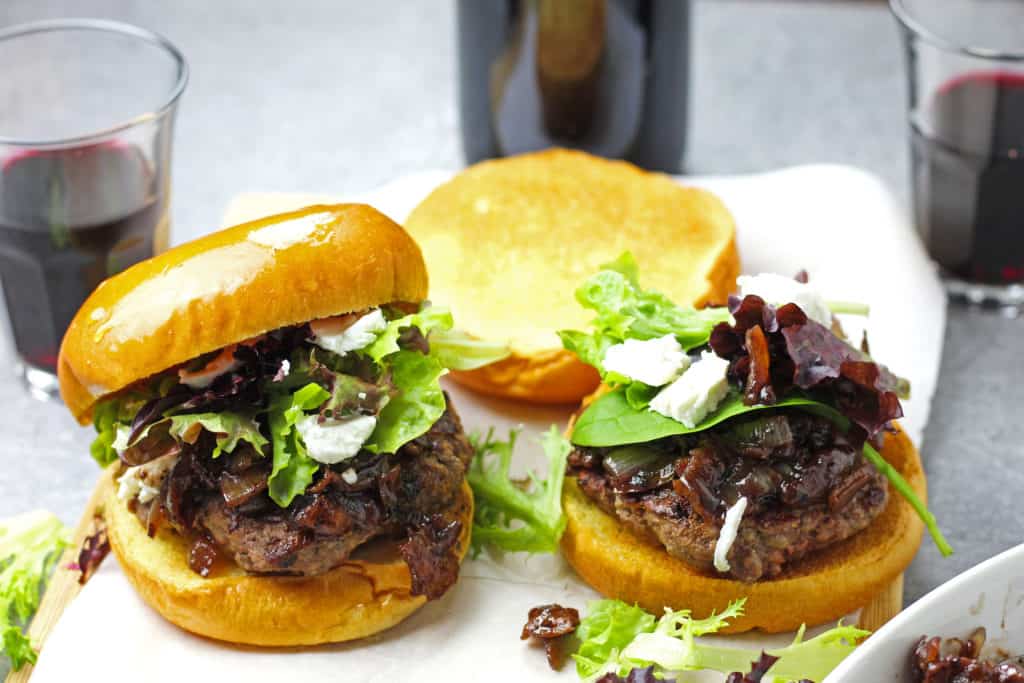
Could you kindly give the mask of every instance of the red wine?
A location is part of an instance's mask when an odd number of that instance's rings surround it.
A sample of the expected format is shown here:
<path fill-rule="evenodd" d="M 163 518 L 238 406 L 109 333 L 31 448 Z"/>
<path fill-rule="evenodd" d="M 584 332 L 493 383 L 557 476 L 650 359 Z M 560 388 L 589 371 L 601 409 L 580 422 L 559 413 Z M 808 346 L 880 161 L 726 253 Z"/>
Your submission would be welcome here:
<path fill-rule="evenodd" d="M 1010 284 L 1024 281 L 1024 75 L 1001 73 L 972 73 L 945 84 L 915 117 L 912 146 L 917 224 L 930 254 L 948 274 L 964 280 L 988 284 Z"/>
<path fill-rule="evenodd" d="M 76 149 L 25 153 L 5 160 L 0 167 L 0 279 L 17 353 L 28 365 L 54 372 L 61 339 L 74 314 L 91 292 L 104 278 L 154 254 L 156 240 L 166 233 L 166 207 L 150 164 L 136 147 L 108 143 Z"/>
<path fill-rule="evenodd" d="M 605 157 L 626 159 L 653 170 L 679 172 L 685 147 L 687 117 L 689 0 L 458 0 L 459 99 L 463 146 L 468 162 L 559 146 L 581 149 Z"/>

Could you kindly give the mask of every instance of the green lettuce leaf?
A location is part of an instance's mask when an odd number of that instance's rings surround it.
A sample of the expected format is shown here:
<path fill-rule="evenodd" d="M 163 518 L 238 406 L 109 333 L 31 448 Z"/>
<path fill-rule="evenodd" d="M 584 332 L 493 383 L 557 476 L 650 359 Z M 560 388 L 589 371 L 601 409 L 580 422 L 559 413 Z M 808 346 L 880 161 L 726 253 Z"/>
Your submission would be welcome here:
<path fill-rule="evenodd" d="M 216 445 L 211 454 L 211 458 L 217 458 L 220 454 L 233 452 L 241 441 L 248 441 L 258 452 L 262 452 L 263 448 L 269 441 L 260 433 L 259 426 L 253 417 L 229 412 L 222 413 L 205 413 L 176 415 L 168 418 L 170 423 L 169 434 L 180 441 L 193 440 L 195 438 L 185 439 L 190 431 L 201 428 L 214 434 L 216 438 Z"/>
<path fill-rule="evenodd" d="M 133 391 L 114 397 L 107 398 L 96 403 L 93 409 L 93 423 L 97 434 L 90 447 L 90 454 L 102 468 L 118 460 L 116 446 L 119 426 L 129 428 L 136 414 L 147 400 L 161 394 L 160 382 L 153 380 L 147 389 L 140 391 Z"/>
<path fill-rule="evenodd" d="M 697 641 L 699 637 L 717 632 L 743 613 L 744 599 L 728 604 L 724 611 L 704 619 L 694 619 L 688 610 L 668 611 L 659 620 L 637 607 L 615 600 L 602 600 L 591 604 L 576 633 L 582 642 L 576 657 L 578 676 L 592 682 L 607 673 L 623 676 L 633 669 L 654 666 L 657 673 L 663 676 L 686 671 L 711 670 L 725 673 L 750 671 L 752 664 L 760 658 L 761 650 L 719 646 Z M 791 646 L 767 651 L 779 659 L 769 670 L 765 683 L 781 683 L 802 679 L 822 681 L 870 632 L 841 624 L 810 640 L 803 640 L 804 628 L 800 628 Z"/>
<path fill-rule="evenodd" d="M 663 671 L 713 670 L 723 673 L 750 671 L 751 663 L 759 659 L 760 650 L 718 646 L 696 642 L 697 637 L 716 632 L 728 624 L 730 620 L 742 614 L 743 600 L 732 603 L 720 614 L 701 620 L 692 619 L 688 610 L 667 613 L 658 620 L 657 626 L 653 632 L 639 635 L 621 652 L 621 659 L 630 665 L 648 666 L 653 664 Z M 822 681 L 844 659 L 855 649 L 857 642 L 867 636 L 870 632 L 841 624 L 810 640 L 803 641 L 804 627 L 799 630 L 792 644 L 784 648 L 768 650 L 768 654 L 780 658 L 769 670 L 767 680 L 781 682 L 803 679 Z"/>
<path fill-rule="evenodd" d="M 58 518 L 49 513 L 37 511 L 0 521 L 0 623 L 4 653 L 9 659 L 13 670 L 18 671 L 27 663 L 34 664 L 38 656 L 24 630 L 39 604 L 42 584 L 49 575 L 61 554 L 70 544 L 70 533 Z"/>
<path fill-rule="evenodd" d="M 398 342 L 402 329 L 415 326 L 426 337 L 436 330 L 441 331 L 446 331 L 451 329 L 453 325 L 452 315 L 448 309 L 434 306 L 426 306 L 417 313 L 411 314 L 389 321 L 385 330 L 379 335 L 375 341 L 361 351 L 378 363 L 391 354 L 397 353 L 400 349 Z"/>
<path fill-rule="evenodd" d="M 101 467 L 105 467 L 119 459 L 113 445 L 116 439 L 120 408 L 119 403 L 115 398 L 98 402 L 94 408 L 93 422 L 97 435 L 90 446 L 90 453 L 92 457 Z"/>
<path fill-rule="evenodd" d="M 438 359 L 444 367 L 454 370 L 473 370 L 497 362 L 512 354 L 508 344 L 477 339 L 463 332 L 452 330 L 435 329 L 429 337 L 430 353 Z"/>
<path fill-rule="evenodd" d="M 548 463 L 547 479 L 541 480 L 533 473 L 529 473 L 529 487 L 524 487 L 511 479 L 509 473 L 517 432 L 511 431 L 506 441 L 495 440 L 492 429 L 484 438 L 477 434 L 470 437 L 476 452 L 466 476 L 474 493 L 475 507 L 472 543 L 476 553 L 487 544 L 508 552 L 552 553 L 557 551 L 559 542 L 566 525 L 566 518 L 561 506 L 561 497 L 570 445 L 560 434 L 557 427 L 553 426 L 545 435 L 542 444 Z"/>
<path fill-rule="evenodd" d="M 651 632 L 655 627 L 655 617 L 637 606 L 632 606 L 618 600 L 606 599 L 591 602 L 587 608 L 587 614 L 580 622 L 576 635 L 580 641 L 580 645 L 574 657 L 577 673 L 581 679 L 593 679 L 610 670 L 617 670 L 616 664 L 620 654 L 638 635 Z"/>
<path fill-rule="evenodd" d="M 445 398 L 438 380 L 446 370 L 436 358 L 414 351 L 400 350 L 389 355 L 386 361 L 391 373 L 391 381 L 397 392 L 380 412 L 375 430 L 364 447 L 373 453 L 394 453 L 407 442 L 425 433 L 444 413 L 446 406 Z"/>
<path fill-rule="evenodd" d="M 330 394 L 316 383 L 310 383 L 293 393 L 282 393 L 272 398 L 267 412 L 273 450 L 273 461 L 272 470 L 268 480 L 270 498 L 281 507 L 287 507 L 295 497 L 302 494 L 310 484 L 319 465 L 309 457 L 294 425 L 309 411 L 317 409 L 330 398 Z"/>
<path fill-rule="evenodd" d="M 595 312 L 596 316 L 592 323 L 598 346 L 610 339 L 617 343 L 627 338 L 644 340 L 673 334 L 684 348 L 691 349 L 706 344 L 713 326 L 730 318 L 727 308 L 696 309 L 677 305 L 664 295 L 654 290 L 644 290 L 639 286 L 637 265 L 630 252 L 625 252 L 583 283 L 576 291 L 576 299 L 582 306 Z"/>
<path fill-rule="evenodd" d="M 586 409 L 575 424 L 571 437 L 572 443 L 583 446 L 600 447 L 613 446 L 652 441 L 664 437 L 704 431 L 726 420 L 755 411 L 790 406 L 823 406 L 814 400 L 798 396 L 791 396 L 772 404 L 744 405 L 741 394 L 731 390 L 718 408 L 692 429 L 677 421 L 655 412 L 640 404 L 637 398 L 630 399 L 631 386 L 627 388 L 619 388 L 600 397 Z"/>

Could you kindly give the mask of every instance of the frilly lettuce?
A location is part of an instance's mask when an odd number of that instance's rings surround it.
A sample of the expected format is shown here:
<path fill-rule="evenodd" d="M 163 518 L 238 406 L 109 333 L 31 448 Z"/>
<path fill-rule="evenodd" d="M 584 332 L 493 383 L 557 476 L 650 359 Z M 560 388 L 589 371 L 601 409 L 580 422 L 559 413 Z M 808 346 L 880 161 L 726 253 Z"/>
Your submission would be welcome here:
<path fill-rule="evenodd" d="M 0 620 L 4 653 L 10 660 L 12 669 L 17 671 L 27 663 L 35 663 L 37 655 L 23 629 L 38 607 L 41 594 L 41 586 L 50 573 L 64 549 L 70 545 L 70 535 L 65 526 L 53 514 L 37 511 L 16 516 L 0 522 Z"/>
<path fill-rule="evenodd" d="M 216 445 L 210 457 L 217 458 L 220 454 L 232 452 L 242 440 L 252 445 L 258 452 L 262 452 L 264 446 L 269 443 L 259 430 L 259 426 L 253 417 L 229 412 L 221 413 L 202 413 L 177 415 L 169 418 L 169 434 L 181 441 L 194 441 L 199 429 L 204 429 L 215 435 Z"/>
<path fill-rule="evenodd" d="M 576 633 L 581 643 L 574 657 L 578 674 L 581 679 L 592 679 L 613 670 L 609 664 L 618 661 L 619 655 L 637 636 L 655 630 L 656 618 L 638 606 L 628 604 L 618 600 L 606 599 L 591 602 L 587 608 L 587 614 L 581 621 Z"/>
<path fill-rule="evenodd" d="M 634 669 L 652 666 L 661 673 L 703 670 L 714 670 L 722 673 L 747 672 L 761 656 L 760 650 L 713 645 L 696 640 L 701 636 L 717 632 L 743 613 L 744 599 L 733 602 L 722 612 L 703 619 L 694 619 L 688 610 L 668 611 L 656 622 L 643 620 L 637 613 L 647 614 L 642 610 L 611 599 L 591 604 L 590 612 L 581 622 L 577 634 L 582 642 L 577 656 L 577 670 L 581 678 L 592 682 L 607 672 L 622 676 Z M 804 628 L 799 630 L 792 644 L 786 647 L 766 651 L 779 659 L 769 670 L 767 681 L 779 683 L 802 679 L 821 682 L 870 632 L 841 624 L 809 640 L 803 640 Z"/>
<path fill-rule="evenodd" d="M 506 442 L 496 439 L 491 429 L 484 438 L 477 434 L 471 436 L 476 453 L 466 476 L 475 496 L 475 508 L 472 543 L 476 552 L 487 544 L 508 552 L 555 552 L 566 525 L 566 518 L 562 509 L 561 498 L 567 459 L 571 447 L 553 425 L 543 438 L 542 445 L 548 460 L 548 476 L 544 481 L 531 472 L 527 486 L 522 486 L 512 480 L 509 473 L 517 432 L 511 431 Z"/>
<path fill-rule="evenodd" d="M 628 338 L 646 340 L 672 333 L 686 350 L 706 344 L 714 325 L 729 319 L 729 311 L 723 308 L 696 309 L 677 305 L 657 291 L 641 289 L 638 279 L 638 268 L 635 260 L 629 252 L 625 252 L 614 261 L 603 266 L 601 271 L 587 279 L 575 292 L 576 299 L 582 306 L 595 312 L 591 333 L 569 330 L 558 332 L 566 349 L 576 353 L 582 361 L 595 367 L 604 375 L 602 361 L 607 348 Z"/>

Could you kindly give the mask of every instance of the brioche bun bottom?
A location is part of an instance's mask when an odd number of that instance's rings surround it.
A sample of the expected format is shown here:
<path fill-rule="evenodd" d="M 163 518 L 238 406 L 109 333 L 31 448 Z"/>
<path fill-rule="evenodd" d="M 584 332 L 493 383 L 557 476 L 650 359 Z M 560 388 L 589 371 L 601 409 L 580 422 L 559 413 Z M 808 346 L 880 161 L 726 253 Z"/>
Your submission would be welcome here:
<path fill-rule="evenodd" d="M 143 600 L 169 621 L 186 630 L 210 638 L 240 644 L 262 646 L 297 646 L 341 642 L 367 637 L 397 625 L 426 603 L 425 596 L 412 596 L 410 572 L 391 541 L 373 541 L 356 551 L 356 556 L 326 574 L 312 577 L 282 577 L 249 575 L 232 563 L 220 563 L 209 578 L 202 578 L 187 566 L 188 544 L 185 539 L 166 527 L 151 539 L 139 519 L 117 498 L 112 485 L 104 509 L 110 543 L 126 576 Z M 465 481 L 456 507 L 463 526 L 458 551 L 462 559 L 468 549 L 474 499 Z"/>
<path fill-rule="evenodd" d="M 568 561 L 586 582 L 605 596 L 636 604 L 657 615 L 666 608 L 691 610 L 698 619 L 723 610 L 730 601 L 746 598 L 743 616 L 734 620 L 724 633 L 736 633 L 756 629 L 771 633 L 792 631 L 804 624 L 810 626 L 836 620 L 862 607 L 899 577 L 911 562 L 921 543 L 924 525 L 908 503 L 890 487 L 890 499 L 881 514 L 867 528 L 844 541 L 795 562 L 778 577 L 749 584 L 700 571 L 680 559 L 670 556 L 662 546 L 645 542 L 627 530 L 618 520 L 598 508 L 578 487 L 574 478 L 568 477 L 562 499 L 569 522 L 561 544 Z M 926 497 L 926 481 L 917 450 L 902 430 L 887 436 L 882 453 L 924 501 Z"/>

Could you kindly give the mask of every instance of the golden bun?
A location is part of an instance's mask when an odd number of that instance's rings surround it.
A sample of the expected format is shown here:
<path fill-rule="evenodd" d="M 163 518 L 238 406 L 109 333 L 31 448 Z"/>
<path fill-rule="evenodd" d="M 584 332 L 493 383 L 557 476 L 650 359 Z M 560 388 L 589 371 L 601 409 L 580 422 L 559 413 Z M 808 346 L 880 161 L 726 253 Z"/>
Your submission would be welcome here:
<path fill-rule="evenodd" d="M 437 188 L 414 209 L 404 225 L 420 245 L 430 270 L 432 299 L 451 307 L 458 328 L 478 338 L 509 342 L 513 356 L 481 370 L 451 373 L 452 378 L 487 394 L 544 403 L 576 402 L 597 388 L 598 375 L 561 347 L 557 329 L 584 329 L 593 315 L 575 301 L 573 293 L 583 280 L 624 251 L 630 250 L 642 267 L 641 282 L 682 304 L 723 303 L 734 287 L 739 268 L 733 218 L 718 198 L 704 190 L 680 185 L 665 175 L 646 172 L 626 162 L 605 160 L 580 152 L 556 149 L 476 164 Z"/>
<path fill-rule="evenodd" d="M 126 577 L 145 602 L 172 623 L 188 631 L 217 640 L 256 646 L 298 646 L 340 642 L 367 637 L 395 626 L 425 604 L 426 597 L 410 595 L 411 581 L 407 565 L 398 557 L 393 544 L 381 540 L 357 551 L 357 556 L 325 574 L 313 577 L 284 577 L 248 575 L 234 564 L 219 568 L 207 579 L 195 574 L 187 565 L 188 543 L 167 527 L 150 539 L 138 518 L 117 498 L 112 486 L 104 510 L 111 546 Z M 459 542 L 460 558 L 467 552 L 472 519 L 473 499 L 468 485 L 464 481 L 457 514 L 464 525 Z"/>
<path fill-rule="evenodd" d="M 62 342 L 58 364 L 62 398 L 76 419 L 87 425 L 96 401 L 135 382 L 203 354 L 277 328 L 398 301 L 419 302 L 427 297 L 428 277 L 420 250 L 410 236 L 397 224 L 370 206 L 357 204 L 317 205 L 268 217 L 209 234 L 137 264 L 103 282 L 79 309 Z"/>
<path fill-rule="evenodd" d="M 657 615 L 666 607 L 692 610 L 696 617 L 706 617 L 713 611 L 720 611 L 732 600 L 746 598 L 745 613 L 723 632 L 735 633 L 756 629 L 771 633 L 796 630 L 801 624 L 814 625 L 834 621 L 864 606 L 900 576 L 913 559 L 921 542 L 924 526 L 905 499 L 893 490 L 884 511 L 865 530 L 838 544 L 800 560 L 775 579 L 746 583 L 701 572 L 669 554 L 662 548 L 639 539 L 589 500 L 570 476 L 565 483 L 563 502 L 569 522 L 561 543 L 565 555 L 580 576 L 603 595 L 636 604 Z M 923 501 L 926 497 L 926 480 L 917 451 L 903 431 L 888 435 L 881 455 L 902 474 Z"/>

